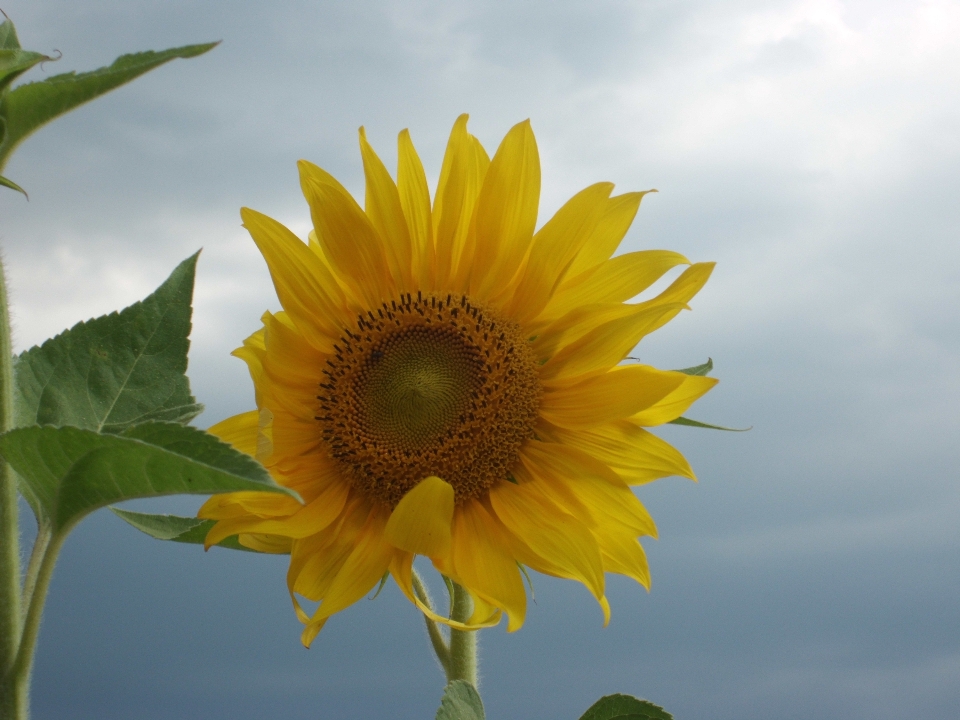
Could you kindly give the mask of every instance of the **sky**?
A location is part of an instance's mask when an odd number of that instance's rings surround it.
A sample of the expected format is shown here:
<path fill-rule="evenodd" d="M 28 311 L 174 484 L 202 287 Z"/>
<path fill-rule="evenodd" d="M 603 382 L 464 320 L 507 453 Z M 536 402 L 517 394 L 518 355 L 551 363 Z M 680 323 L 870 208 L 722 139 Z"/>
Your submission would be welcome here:
<path fill-rule="evenodd" d="M 115 310 L 148 295 L 180 261 L 200 248 L 190 366 L 193 392 L 207 407 L 201 427 L 254 406 L 243 363 L 227 356 L 277 303 L 263 262 L 239 222 L 241 205 L 266 212 L 304 237 L 310 226 L 294 163 L 302 157 L 321 165 L 363 198 L 357 130 L 362 124 L 389 168 L 396 165 L 396 133 L 408 127 L 434 187 L 448 132 L 457 114 L 470 112 L 470 129 L 492 152 L 511 125 L 530 117 L 543 164 L 540 224 L 579 188 L 608 179 L 622 192 L 653 187 L 621 249 L 664 248 L 719 265 L 687 311 L 637 349 L 645 361 L 668 369 L 713 360 L 721 383 L 687 415 L 751 431 L 737 434 L 671 426 L 658 431 L 690 458 L 700 482 L 671 478 L 637 489 L 659 525 L 660 540 L 645 541 L 653 578 L 651 592 L 615 576 L 608 583 L 614 618 L 605 630 L 595 602 L 581 586 L 538 576 L 526 626 L 511 635 L 502 627 L 481 633 L 481 688 L 489 718 L 575 719 L 600 695 L 621 691 L 648 698 L 682 718 L 712 720 L 954 718 L 960 703 L 960 315 L 960 43 L 960 3 L 944 1 L 734 0 L 598 0 L 263 2 L 208 0 L 3 0 L 26 48 L 64 55 L 26 78 L 103 66 L 125 52 L 223 40 L 205 57 L 172 63 L 41 130 L 21 147 L 4 172 L 31 194 L 0 193 L 0 245 L 11 288 L 16 348 L 24 350 L 80 320 Z M 68 540 L 51 587 L 34 676 L 35 719 L 420 718 L 432 717 L 444 684 L 417 613 L 394 586 L 336 616 L 306 652 L 284 587 L 285 559 L 155 542 L 103 511 L 88 518 Z M 136 509 L 192 514 L 200 500 L 188 497 L 130 504 Z"/>

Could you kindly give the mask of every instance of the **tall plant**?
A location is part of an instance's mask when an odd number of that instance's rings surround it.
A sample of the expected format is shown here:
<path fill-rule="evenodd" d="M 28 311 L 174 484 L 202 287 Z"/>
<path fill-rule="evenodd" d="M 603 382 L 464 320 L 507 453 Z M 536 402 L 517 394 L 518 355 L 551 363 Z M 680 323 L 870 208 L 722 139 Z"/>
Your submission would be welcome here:
<path fill-rule="evenodd" d="M 30 676 L 46 594 L 61 547 L 71 530 L 87 515 L 107 504 L 134 498 L 245 489 L 294 494 L 276 485 L 257 462 L 188 423 L 203 409 L 192 396 L 186 375 L 196 254 L 181 263 L 151 296 L 119 312 L 84 322 L 15 357 L 11 348 L 8 295 L 0 266 L 0 527 L 0 719 L 24 720 L 28 717 Z M 19 76 L 53 57 L 21 48 L 13 23 L 8 18 L 0 26 L 0 174 L 15 149 L 38 128 L 67 112 L 174 59 L 197 57 L 216 46 L 217 42 L 120 56 L 112 65 L 81 74 L 71 72 L 12 87 Z M 18 496 L 24 496 L 37 521 L 37 535 L 23 573 L 18 525 Z M 0 175 L 2 186 L 27 194 L 15 181 Z"/>

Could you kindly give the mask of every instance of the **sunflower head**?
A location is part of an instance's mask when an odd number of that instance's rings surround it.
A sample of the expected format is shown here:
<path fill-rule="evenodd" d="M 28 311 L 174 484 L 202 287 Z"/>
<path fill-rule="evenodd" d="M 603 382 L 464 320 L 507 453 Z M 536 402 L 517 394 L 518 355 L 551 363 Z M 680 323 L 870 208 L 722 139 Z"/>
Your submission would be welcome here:
<path fill-rule="evenodd" d="M 254 550 L 290 554 L 289 589 L 308 645 L 330 616 L 361 598 L 389 572 L 407 596 L 433 618 L 466 630 L 495 624 L 506 613 L 510 631 L 522 625 L 527 604 L 519 566 L 584 583 L 610 618 L 604 591 L 605 572 L 625 574 L 648 586 L 648 569 L 638 536 L 656 536 L 656 526 L 629 487 L 669 475 L 695 477 L 680 452 L 644 429 L 676 419 L 715 383 L 714 379 L 622 362 L 641 339 L 676 316 L 707 281 L 713 263 L 692 264 L 674 251 L 648 250 L 614 256 L 646 193 L 612 195 L 613 185 L 599 182 L 578 193 L 536 231 L 541 176 L 536 143 L 528 121 L 512 127 L 491 160 L 460 116 L 452 130 L 432 203 L 423 168 L 406 130 L 400 133 L 396 182 L 359 131 L 366 182 L 364 209 L 328 172 L 301 160 L 301 182 L 315 228 L 305 243 L 281 224 L 248 208 L 241 211 L 244 224 L 264 256 L 284 310 L 263 315 L 263 326 L 235 352 L 250 367 L 257 409 L 222 421 L 210 431 L 261 461 L 279 483 L 297 490 L 305 503 L 271 494 L 237 493 L 214 496 L 201 508 L 200 516 L 218 521 L 207 536 L 208 546 L 234 535 Z M 435 616 L 412 590 L 412 561 L 417 554 L 429 557 L 439 571 L 469 591 L 474 601 L 474 615 L 463 624 Z M 664 292 L 638 303 L 632 300 L 679 264 L 688 266 Z M 301 607 L 299 597 L 320 603 L 311 615 Z"/>

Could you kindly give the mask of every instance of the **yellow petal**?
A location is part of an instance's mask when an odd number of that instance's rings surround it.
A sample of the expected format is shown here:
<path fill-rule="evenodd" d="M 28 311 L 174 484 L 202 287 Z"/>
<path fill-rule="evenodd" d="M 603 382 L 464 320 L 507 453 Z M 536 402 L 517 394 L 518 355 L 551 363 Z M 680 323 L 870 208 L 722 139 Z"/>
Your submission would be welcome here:
<path fill-rule="evenodd" d="M 348 284 L 356 295 L 364 300 L 367 308 L 372 308 L 397 293 L 397 279 L 392 276 L 380 237 L 363 211 L 349 193 L 337 180 L 317 166 L 302 160 L 298 164 L 303 193 L 308 202 L 317 238 L 325 256 L 336 270 L 338 276 Z"/>
<path fill-rule="evenodd" d="M 681 385 L 687 376 L 679 372 L 659 370 L 645 365 L 617 366 L 606 373 L 577 382 L 553 381 L 545 384 L 545 391 L 541 401 L 541 414 L 552 423 L 566 428 L 585 428 L 613 420 L 631 416 L 650 407 Z"/>
<path fill-rule="evenodd" d="M 242 545 L 258 552 L 272 554 L 290 554 L 292 547 L 292 539 L 288 537 L 260 534 L 241 533 L 238 537 L 238 542 Z"/>
<path fill-rule="evenodd" d="M 352 551 L 340 569 L 311 620 L 312 623 L 322 620 L 344 609 L 366 595 L 387 572 L 395 550 L 383 537 L 383 531 L 387 518 L 385 510 L 381 508 L 374 508 L 357 538 Z"/>
<path fill-rule="evenodd" d="M 455 510 L 452 541 L 452 557 L 457 576 L 468 590 L 489 604 L 503 610 L 508 616 L 508 632 L 516 631 L 523 624 L 526 608 L 526 595 L 515 559 L 509 551 L 508 541 L 504 537 L 505 529 L 477 500 L 468 500 Z"/>
<path fill-rule="evenodd" d="M 586 430 L 568 430 L 543 423 L 538 428 L 538 434 L 553 442 L 561 443 L 581 450 L 613 468 L 628 484 L 641 484 L 664 477 L 675 475 L 697 480 L 688 462 L 678 450 L 665 441 L 640 427 L 634 419 L 616 421 Z"/>
<path fill-rule="evenodd" d="M 608 260 L 614 253 L 634 220 L 642 199 L 646 195 L 657 190 L 628 193 L 610 198 L 606 204 L 605 211 L 591 236 L 573 261 L 569 270 L 569 276 L 574 277 Z"/>
<path fill-rule="evenodd" d="M 600 325 L 576 341 L 564 347 L 539 370 L 543 380 L 571 377 L 610 369 L 619 363 L 633 350 L 643 337 L 662 325 L 664 316 L 673 317 L 686 306 L 675 303 L 643 308 L 635 308 L 632 313 Z"/>
<path fill-rule="evenodd" d="M 240 491 L 213 495 L 200 508 L 197 518 L 218 520 L 249 516 L 256 520 L 265 518 L 286 517 L 296 512 L 304 506 L 292 497 L 280 494 L 255 491 Z"/>
<path fill-rule="evenodd" d="M 337 519 L 343 509 L 349 494 L 349 484 L 342 482 L 331 485 L 317 498 L 299 509 L 288 517 L 281 519 L 239 518 L 221 521 L 209 531 L 206 541 L 208 547 L 219 542 L 229 536 L 243 533 L 257 533 L 283 536 L 294 539 L 303 538 L 321 531 Z"/>
<path fill-rule="evenodd" d="M 486 299 L 498 285 L 509 282 L 525 257 L 535 229 L 540 196 L 540 165 L 536 142 L 528 120 L 513 126 L 504 138 L 494 156 L 486 173 L 477 203 L 476 218 L 476 250 L 470 268 L 470 292 L 477 298 Z"/>
<path fill-rule="evenodd" d="M 411 241 L 398 190 L 389 173 L 367 140 L 363 127 L 359 130 L 361 151 L 366 181 L 365 207 L 367 216 L 384 241 L 387 261 L 392 275 L 400 287 L 407 290 L 415 289 L 411 268 L 412 256 Z"/>
<path fill-rule="evenodd" d="M 554 291 L 565 275 L 571 262 L 594 231 L 604 211 L 613 187 L 612 183 L 597 183 L 575 194 L 534 236 L 528 260 L 523 270 L 522 278 L 505 307 L 505 313 L 522 324 L 537 316 L 546 305 Z"/>
<path fill-rule="evenodd" d="M 596 541 L 588 528 L 554 502 L 542 491 L 539 483 L 515 484 L 501 481 L 492 489 L 489 496 L 492 508 L 505 526 L 538 556 L 550 564 L 545 568 L 538 567 L 536 561 L 527 563 L 536 570 L 582 581 L 598 600 L 604 596 L 604 581 L 602 561 Z"/>
<path fill-rule="evenodd" d="M 601 303 L 581 306 L 572 310 L 537 332 L 536 336 L 531 342 L 531 346 L 540 361 L 545 361 L 555 355 L 559 349 L 574 342 L 601 325 L 611 321 L 631 315 L 636 311 L 635 306 L 619 303 Z"/>
<path fill-rule="evenodd" d="M 264 342 L 264 332 L 262 328 L 245 339 L 242 347 L 235 350 L 230 354 L 245 362 L 254 385 L 256 403 L 260 403 L 260 388 L 263 371 L 262 362 L 266 353 Z"/>
<path fill-rule="evenodd" d="M 709 262 L 705 263 L 695 263 L 688 268 L 665 290 L 654 298 L 639 305 L 647 307 L 661 304 L 686 303 L 695 296 L 706 283 L 713 271 L 715 263 Z"/>
<path fill-rule="evenodd" d="M 605 571 L 624 575 L 633 579 L 649 590 L 650 586 L 650 575 L 645 552 L 636 537 L 627 533 L 609 532 L 598 533 L 598 541 L 600 546 Z"/>
<path fill-rule="evenodd" d="M 324 598 L 342 566 L 353 549 L 370 511 L 370 505 L 355 498 L 349 501 L 342 514 L 336 521 L 319 532 L 306 538 L 293 540 L 290 563 L 287 575 L 287 585 L 293 599 L 296 593 L 314 601 L 320 601 Z M 306 622 L 307 616 L 301 616 L 301 621 Z"/>
<path fill-rule="evenodd" d="M 240 212 L 244 223 L 267 262 L 279 300 L 300 330 L 312 345 L 323 352 L 330 352 L 339 334 L 335 320 L 344 315 L 343 299 L 335 280 L 326 271 L 306 245 L 284 226 L 268 217 L 244 207 Z"/>
<path fill-rule="evenodd" d="M 256 454 L 257 431 L 259 414 L 257 410 L 252 410 L 226 419 L 210 427 L 207 432 L 214 435 L 238 450 L 252 456 Z"/>
<path fill-rule="evenodd" d="M 425 289 L 466 289 L 450 287 L 448 282 L 455 273 L 469 234 L 479 192 L 490 161 L 479 142 L 466 131 L 468 116 L 464 114 L 457 118 L 450 135 L 443 161 L 432 213 L 436 253 L 433 277 L 437 285 Z"/>
<path fill-rule="evenodd" d="M 474 608 L 470 618 L 467 621 L 469 625 L 476 626 L 481 626 L 495 621 L 498 624 L 503 612 L 474 594 L 470 593 L 471 600 Z"/>
<path fill-rule="evenodd" d="M 560 287 L 543 312 L 544 317 L 557 318 L 582 305 L 597 303 L 624 302 L 643 292 L 674 266 L 690 263 L 682 254 L 657 249 L 630 253 L 615 257 L 567 281 Z"/>
<path fill-rule="evenodd" d="M 604 527 L 621 532 L 632 533 L 634 537 L 642 534 L 656 537 L 656 527 L 648 512 L 620 477 L 607 466 L 583 452 L 563 445 L 547 443 L 531 440 L 524 448 L 521 459 L 533 476 L 550 486 L 553 497 L 572 514 L 588 524 L 598 536 Z M 570 502 L 570 494 L 576 498 L 576 502 Z M 585 508 L 588 517 L 581 516 Z"/>
<path fill-rule="evenodd" d="M 385 534 L 388 541 L 398 548 L 412 553 L 433 557 L 444 557 L 450 552 L 451 526 L 454 510 L 454 491 L 452 486 L 438 477 L 430 476 L 421 481 L 403 497 L 394 509 L 386 525 Z"/>
<path fill-rule="evenodd" d="M 395 554 L 390 566 L 390 573 L 399 587 L 409 600 L 414 604 L 430 619 L 453 628 L 460 630 L 471 631 L 494 626 L 498 624 L 501 616 L 501 610 L 494 608 L 484 616 L 482 620 L 476 621 L 472 618 L 465 623 L 453 620 L 438 614 L 416 597 L 412 587 L 412 565 L 415 554 L 399 551 Z M 484 608 L 489 607 L 484 604 Z"/>
<path fill-rule="evenodd" d="M 714 378 L 699 376 L 687 376 L 684 382 L 671 393 L 647 409 L 637 414 L 631 418 L 640 426 L 654 426 L 669 422 L 681 416 L 693 403 L 716 385 L 718 380 Z"/>
<path fill-rule="evenodd" d="M 262 362 L 262 371 L 266 382 L 261 381 L 262 394 L 260 404 L 281 405 L 290 413 L 313 421 L 316 414 L 316 400 L 318 379 L 326 367 L 325 362 L 328 356 L 318 351 L 309 344 L 292 324 L 287 313 L 265 313 L 263 318 L 264 326 L 264 342 L 266 349 Z"/>
<path fill-rule="evenodd" d="M 397 184 L 402 211 L 410 234 L 412 253 L 412 273 L 416 281 L 424 288 L 433 287 L 432 273 L 434 260 L 433 229 L 429 190 L 425 173 L 422 164 L 413 144 L 408 130 L 403 130 L 398 136 L 398 163 Z"/>

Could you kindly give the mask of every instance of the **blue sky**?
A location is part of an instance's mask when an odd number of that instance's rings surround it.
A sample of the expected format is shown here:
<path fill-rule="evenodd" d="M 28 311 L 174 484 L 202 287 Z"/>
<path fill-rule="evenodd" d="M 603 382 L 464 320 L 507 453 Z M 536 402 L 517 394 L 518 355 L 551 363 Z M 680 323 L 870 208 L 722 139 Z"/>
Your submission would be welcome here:
<path fill-rule="evenodd" d="M 252 391 L 243 364 L 227 355 L 277 303 L 264 265 L 239 223 L 239 206 L 261 209 L 305 235 L 309 221 L 294 163 L 304 157 L 326 168 L 363 197 L 356 131 L 361 124 L 389 167 L 395 162 L 396 132 L 408 126 L 433 184 L 452 120 L 469 111 L 472 130 L 491 151 L 514 122 L 531 117 L 543 164 L 542 222 L 572 193 L 595 181 L 613 180 L 620 191 L 659 188 L 645 201 L 624 249 L 669 248 L 719 267 L 687 312 L 638 348 L 646 362 L 680 368 L 713 357 L 721 384 L 690 413 L 706 421 L 754 428 L 747 434 L 723 434 L 671 427 L 661 433 L 688 455 L 701 482 L 666 479 L 637 491 L 658 522 L 661 540 L 648 542 L 653 590 L 611 579 L 612 623 L 606 630 L 586 590 L 542 577 L 524 629 L 485 631 L 481 639 L 484 697 L 490 718 L 575 719 L 600 694 L 622 691 L 648 697 L 683 718 L 953 718 L 960 703 L 960 521 L 960 316 L 960 94 L 960 8 L 955 2 L 802 0 L 758 1 L 287 2 L 104 0 L 77 2 L 8 0 L 3 4 L 28 48 L 64 53 L 44 74 L 98 68 L 124 52 L 221 39 L 224 44 L 200 59 L 173 63 L 42 130 L 20 149 L 5 172 L 30 192 L 29 204 L 11 192 L 0 195 L 0 239 L 12 290 L 17 348 L 24 349 L 76 322 L 126 305 L 148 294 L 179 261 L 200 247 L 190 374 L 206 425 L 252 406 Z M 284 585 L 284 560 L 160 543 L 138 535 L 106 512 L 87 520 L 68 541 L 52 587 L 34 678 L 36 718 L 429 718 L 443 686 L 417 614 L 394 588 L 335 617 L 309 652 L 302 649 Z M 198 501 L 187 498 L 137 506 L 192 513 Z"/>

